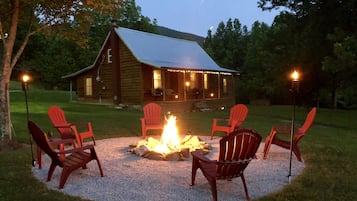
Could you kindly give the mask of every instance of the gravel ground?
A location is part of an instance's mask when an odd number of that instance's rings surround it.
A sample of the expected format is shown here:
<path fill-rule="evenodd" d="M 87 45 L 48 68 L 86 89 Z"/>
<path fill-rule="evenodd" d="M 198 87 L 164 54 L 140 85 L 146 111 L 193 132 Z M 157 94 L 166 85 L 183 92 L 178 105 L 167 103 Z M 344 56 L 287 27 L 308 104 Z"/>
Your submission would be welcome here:
<path fill-rule="evenodd" d="M 97 164 L 94 160 L 88 164 L 88 169 L 74 171 L 69 177 L 63 189 L 59 190 L 58 187 L 61 168 L 56 168 L 54 173 L 50 182 L 46 182 L 47 174 L 50 162 L 47 156 L 43 157 L 43 169 L 33 168 L 33 174 L 39 180 L 47 184 L 49 188 L 57 190 L 64 193 L 93 200 L 105 201 L 169 201 L 178 200 L 197 201 L 212 200 L 212 197 L 209 184 L 202 174 L 198 169 L 195 186 L 190 186 L 192 161 L 190 159 L 185 161 L 156 161 L 139 157 L 132 153 L 128 152 L 130 144 L 135 144 L 142 138 L 136 137 L 124 137 L 111 139 L 98 140 L 95 148 L 101 162 L 105 176 L 101 178 Z M 282 188 L 288 184 L 289 156 L 289 151 L 273 145 L 266 161 L 262 159 L 262 154 L 264 143 L 262 143 L 257 153 L 257 158 L 250 163 L 244 172 L 250 197 L 256 199 Z M 245 200 L 244 189 L 240 178 L 236 178 L 231 181 L 217 181 L 218 199 L 227 201 L 234 200 Z M 213 148 L 207 157 L 214 159 L 218 158 L 218 146 L 219 136 L 210 141 L 208 137 L 205 136 L 200 138 L 211 144 Z M 304 163 L 298 162 L 293 155 L 292 166 L 292 180 L 304 169 Z"/>

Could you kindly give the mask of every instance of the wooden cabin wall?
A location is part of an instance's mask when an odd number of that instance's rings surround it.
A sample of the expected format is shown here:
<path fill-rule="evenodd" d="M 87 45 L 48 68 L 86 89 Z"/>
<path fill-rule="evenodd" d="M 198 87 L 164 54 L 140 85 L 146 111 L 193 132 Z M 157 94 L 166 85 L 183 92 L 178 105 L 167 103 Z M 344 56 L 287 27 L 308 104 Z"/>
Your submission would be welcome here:
<path fill-rule="evenodd" d="M 119 50 L 120 61 L 121 85 L 121 89 L 122 103 L 127 104 L 125 103 L 136 104 L 141 104 L 143 100 L 143 77 L 141 72 L 142 66 L 141 68 L 141 63 L 136 60 L 136 59 L 124 43 L 120 39 Z"/>
<path fill-rule="evenodd" d="M 80 98 L 80 100 L 84 98 L 84 84 L 85 86 L 84 77 L 86 76 L 82 75 L 80 77 L 79 75 L 76 79 L 76 94 L 78 98 L 79 100 Z"/>
<path fill-rule="evenodd" d="M 142 85 L 143 91 L 143 101 L 146 102 L 153 101 L 154 99 L 152 95 L 153 83 L 153 69 L 152 67 L 145 64 L 142 64 L 142 73 L 143 81 Z"/>
<path fill-rule="evenodd" d="M 100 81 L 96 81 L 96 85 L 97 85 L 96 89 L 98 90 L 98 93 L 101 93 L 103 99 L 109 100 L 113 100 L 113 70 L 111 66 L 111 65 L 106 62 L 106 63 L 103 64 L 100 69 Z"/>

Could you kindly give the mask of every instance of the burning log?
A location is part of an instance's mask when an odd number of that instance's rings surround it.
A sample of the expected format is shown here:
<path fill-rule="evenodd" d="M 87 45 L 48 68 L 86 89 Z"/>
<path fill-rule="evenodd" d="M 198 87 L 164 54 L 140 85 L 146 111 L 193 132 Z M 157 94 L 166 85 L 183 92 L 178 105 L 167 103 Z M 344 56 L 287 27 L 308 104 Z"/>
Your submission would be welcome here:
<path fill-rule="evenodd" d="M 139 156 L 155 160 L 184 160 L 190 157 L 190 152 L 194 151 L 198 149 L 202 150 L 204 153 L 208 153 L 211 148 L 207 143 L 201 140 L 196 136 L 188 135 L 181 139 L 178 134 L 178 130 L 176 126 L 176 116 L 170 116 L 167 120 L 166 118 L 167 123 L 164 127 L 162 135 L 160 140 L 150 137 L 146 140 L 142 140 L 137 143 L 137 145 L 132 145 L 129 151 Z"/>
<path fill-rule="evenodd" d="M 154 160 L 161 160 L 174 161 L 185 160 L 190 157 L 190 152 L 199 149 L 203 151 L 206 155 L 211 150 L 211 146 L 207 143 L 199 139 L 198 136 L 187 135 L 180 141 L 180 145 L 173 149 L 168 152 L 162 153 L 157 151 L 156 147 L 160 145 L 160 141 L 154 138 L 150 137 L 146 140 L 142 140 L 137 143 L 137 145 L 130 145 L 131 149 L 129 151 L 139 156 Z"/>

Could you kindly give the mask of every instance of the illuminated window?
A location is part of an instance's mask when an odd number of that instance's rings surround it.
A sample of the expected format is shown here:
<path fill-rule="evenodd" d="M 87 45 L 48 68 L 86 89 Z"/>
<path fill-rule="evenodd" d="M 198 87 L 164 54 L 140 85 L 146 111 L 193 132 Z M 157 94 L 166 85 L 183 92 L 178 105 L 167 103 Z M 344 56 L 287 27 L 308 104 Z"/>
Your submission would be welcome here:
<path fill-rule="evenodd" d="M 223 93 L 227 93 L 227 79 L 225 78 L 223 78 Z"/>
<path fill-rule="evenodd" d="M 208 89 L 208 75 L 206 74 L 204 74 L 204 89 Z"/>
<path fill-rule="evenodd" d="M 85 95 L 88 96 L 92 96 L 92 78 L 86 78 L 85 81 Z"/>
<path fill-rule="evenodd" d="M 190 79 L 191 87 L 194 88 L 196 87 L 196 73 L 192 72 L 190 74 Z"/>
<path fill-rule="evenodd" d="M 153 79 L 154 87 L 155 89 L 160 88 L 162 88 L 161 75 L 161 71 L 159 70 L 154 70 L 153 73 Z"/>
<path fill-rule="evenodd" d="M 110 48 L 107 50 L 107 61 L 108 63 L 112 63 L 112 52 Z"/>

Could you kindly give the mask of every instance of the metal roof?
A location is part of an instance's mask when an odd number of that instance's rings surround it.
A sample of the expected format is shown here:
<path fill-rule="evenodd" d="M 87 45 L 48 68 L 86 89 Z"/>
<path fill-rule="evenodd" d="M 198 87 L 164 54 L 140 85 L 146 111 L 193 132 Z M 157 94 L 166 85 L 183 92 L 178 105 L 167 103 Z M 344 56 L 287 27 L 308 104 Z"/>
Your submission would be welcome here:
<path fill-rule="evenodd" d="M 205 71 L 220 72 L 237 73 L 237 71 L 220 67 L 214 61 L 198 44 L 197 42 L 169 37 L 151 33 L 139 31 L 122 27 L 118 27 L 114 30 L 119 37 L 129 49 L 139 62 L 144 63 L 159 68 L 165 68 L 181 70 L 188 70 Z M 80 74 L 95 67 L 95 65 L 105 44 L 109 38 L 110 34 L 109 32 L 98 55 L 93 64 L 76 72 L 61 77 L 64 78 L 69 78 Z"/>
<path fill-rule="evenodd" d="M 198 44 L 197 42 L 186 40 L 173 38 L 156 34 L 129 29 L 121 27 L 116 27 L 115 31 L 136 58 L 140 62 L 160 68 L 169 68 L 191 70 L 213 71 L 224 72 L 238 72 L 233 70 L 220 67 L 214 61 Z"/>

